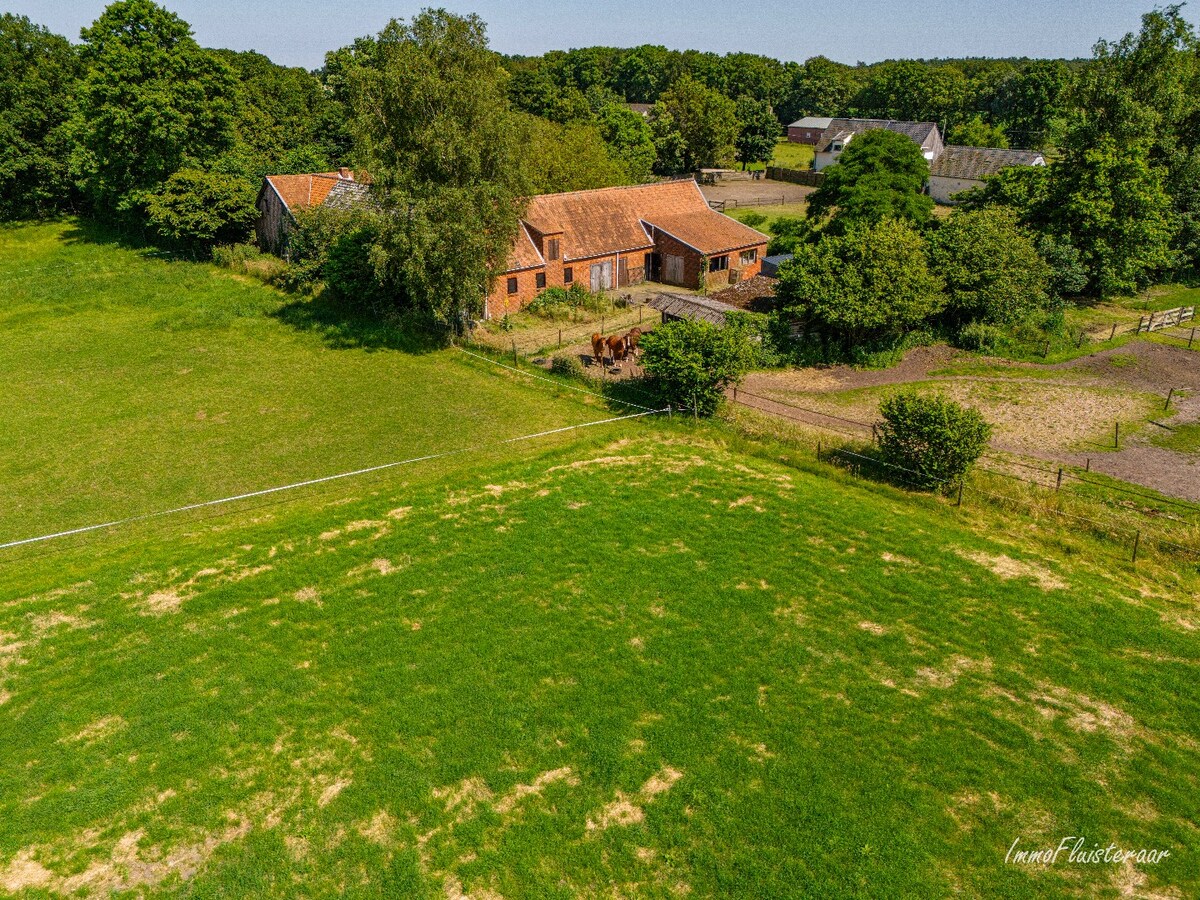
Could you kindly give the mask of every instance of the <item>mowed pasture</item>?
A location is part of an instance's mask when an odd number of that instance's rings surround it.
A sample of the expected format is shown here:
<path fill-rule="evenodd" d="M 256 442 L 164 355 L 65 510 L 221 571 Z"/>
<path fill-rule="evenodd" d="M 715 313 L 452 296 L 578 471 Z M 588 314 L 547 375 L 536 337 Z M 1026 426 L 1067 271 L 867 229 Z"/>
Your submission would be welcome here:
<path fill-rule="evenodd" d="M 585 396 L 511 375 L 450 352 L 403 352 L 329 328 L 296 329 L 284 297 L 206 266 L 150 260 L 58 225 L 3 232 L 12 287 L 4 301 L 5 376 L 19 402 L 4 406 L 3 486 L 27 506 L 0 511 L 12 527 L 84 520 L 314 474 L 479 443 L 484 449 L 300 491 L 285 502 L 237 504 L 0 553 L 0 893 L 47 897 L 118 892 L 199 897 L 923 897 L 1196 896 L 1200 577 L 1163 559 L 1127 566 L 1081 537 L 779 461 L 779 449 L 744 441 L 718 426 L 648 417 L 501 447 L 491 441 L 612 415 Z M 1092 844 L 1171 851 L 1159 864 L 1006 865 L 1009 848 L 1053 848 L 1071 834 Z M 36 254 L 80 267 L 40 271 L 36 288 L 20 287 Z M 239 429 L 206 431 L 213 410 Z M 107 468 L 77 473 L 74 458 Z"/>
<path fill-rule="evenodd" d="M 538 395 L 451 350 L 432 353 L 386 351 L 400 336 L 358 331 L 307 316 L 278 291 L 211 266 L 165 260 L 105 242 L 78 224 L 0 228 L 0 332 L 2 336 L 0 422 L 8 439 L 0 442 L 0 542 L 248 492 L 367 466 L 513 437 L 609 414 L 547 391 Z"/>
<path fill-rule="evenodd" d="M 461 468 L 451 482 L 381 480 L 336 501 L 253 512 L 161 540 L 150 534 L 5 566 L 0 574 L 3 698 L 0 721 L 0 887 L 48 895 L 128 889 L 199 896 L 497 897 L 856 896 L 1105 897 L 1137 890 L 1183 898 L 1200 888 L 1194 859 L 1197 816 L 1197 585 L 1049 549 L 1001 523 L 958 520 L 943 505 L 810 475 L 730 450 L 679 423 L 649 432 L 632 424 L 530 457 Z M 1161 865 L 1017 866 L 1003 862 L 1014 840 L 1033 850 L 1065 838 L 1171 850 Z"/>

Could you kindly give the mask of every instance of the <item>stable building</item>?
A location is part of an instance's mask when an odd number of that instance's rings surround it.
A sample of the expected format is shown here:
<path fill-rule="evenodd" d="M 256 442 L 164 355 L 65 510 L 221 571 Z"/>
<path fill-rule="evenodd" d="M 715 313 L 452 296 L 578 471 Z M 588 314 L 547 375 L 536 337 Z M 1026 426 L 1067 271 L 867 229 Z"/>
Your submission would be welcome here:
<path fill-rule="evenodd" d="M 653 281 L 695 289 L 715 289 L 758 275 L 770 237 L 710 208 L 694 179 L 639 185 L 535 196 L 529 200 L 503 272 L 495 279 L 486 301 L 485 318 L 497 318 L 521 309 L 548 287 L 568 287 L 577 282 L 597 292 Z"/>
<path fill-rule="evenodd" d="M 939 204 L 953 204 L 957 194 L 982 186 L 986 179 L 1011 166 L 1046 166 L 1044 155 L 1034 151 L 973 147 L 950 145 L 931 163 L 927 193 Z"/>

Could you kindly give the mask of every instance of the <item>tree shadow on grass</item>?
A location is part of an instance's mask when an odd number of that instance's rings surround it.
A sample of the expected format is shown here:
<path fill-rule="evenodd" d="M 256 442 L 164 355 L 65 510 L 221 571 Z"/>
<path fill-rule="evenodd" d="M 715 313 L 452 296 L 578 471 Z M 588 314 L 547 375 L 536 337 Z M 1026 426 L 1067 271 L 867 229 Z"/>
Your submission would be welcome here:
<path fill-rule="evenodd" d="M 321 296 L 291 299 L 272 314 L 276 319 L 298 331 L 317 334 L 330 349 L 393 350 L 413 354 L 425 354 L 444 349 L 449 343 L 450 332 L 415 314 L 382 315 L 350 309 Z"/>

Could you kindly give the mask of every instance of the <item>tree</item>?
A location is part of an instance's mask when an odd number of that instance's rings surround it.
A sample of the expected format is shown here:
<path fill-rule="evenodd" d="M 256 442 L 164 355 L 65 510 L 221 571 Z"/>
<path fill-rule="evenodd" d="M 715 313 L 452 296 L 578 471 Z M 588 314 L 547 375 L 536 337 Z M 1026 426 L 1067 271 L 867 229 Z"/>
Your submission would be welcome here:
<path fill-rule="evenodd" d="M 1079 250 L 1089 273 L 1089 291 L 1099 297 L 1133 293 L 1173 267 L 1176 257 L 1171 247 L 1179 226 L 1166 187 L 1166 170 L 1152 165 L 1146 142 L 1118 146 L 1114 140 L 1105 137 L 1092 147 L 1075 149 L 1053 166 L 1049 200 L 1051 231 L 1066 235 Z"/>
<path fill-rule="evenodd" d="M 522 142 L 527 175 L 534 193 L 552 193 L 604 187 L 630 183 L 629 174 L 622 162 L 610 153 L 597 128 L 590 124 L 576 123 L 561 125 L 533 116 L 524 116 L 521 122 L 526 134 Z"/>
<path fill-rule="evenodd" d="M 735 144 L 739 131 L 736 104 L 717 90 L 707 87 L 691 76 L 684 75 L 663 95 L 653 110 L 651 128 L 657 144 L 674 143 L 683 150 L 676 169 L 663 171 L 663 174 L 674 174 L 706 168 L 727 165 L 735 156 Z M 660 165 L 665 161 L 661 151 L 659 157 Z"/>
<path fill-rule="evenodd" d="M 782 130 L 769 104 L 763 101 L 744 94 L 737 102 L 736 113 L 739 124 L 739 131 L 736 141 L 736 157 L 744 169 L 749 164 L 769 161 L 773 156 L 776 143 Z"/>
<path fill-rule="evenodd" d="M 596 124 L 602 138 L 615 156 L 623 162 L 630 179 L 635 182 L 642 182 L 650 179 L 656 159 L 655 145 L 646 119 L 623 104 L 609 103 L 600 108 L 596 116 Z"/>
<path fill-rule="evenodd" d="M 82 71 L 77 54 L 66 39 L 32 23 L 28 18 L 6 13 L 0 16 L 0 219 L 44 216 L 66 207 L 73 193 L 66 162 L 69 152 L 66 128 L 75 86 Z"/>
<path fill-rule="evenodd" d="M 656 328 L 642 337 L 640 345 L 643 369 L 655 385 L 663 401 L 677 408 L 706 416 L 713 415 L 720 403 L 726 388 L 738 382 L 748 369 L 753 359 L 753 351 L 744 329 L 722 328 L 704 320 L 685 319 L 671 322 Z"/>
<path fill-rule="evenodd" d="M 826 169 L 824 181 L 809 198 L 808 217 L 816 223 L 831 217 L 835 232 L 853 224 L 873 224 L 888 218 L 900 218 L 919 224 L 927 223 L 932 215 L 933 201 L 922 192 L 929 175 L 929 165 L 916 143 L 903 135 L 884 129 L 876 129 L 857 136 L 848 144 L 835 165 Z"/>
<path fill-rule="evenodd" d="M 164 239 L 189 249 L 209 253 L 215 244 L 241 242 L 247 238 L 257 216 L 255 186 L 245 179 L 235 176 L 185 169 L 171 175 L 161 189 L 146 196 L 146 205 L 150 226 Z"/>
<path fill-rule="evenodd" d="M 859 115 L 876 118 L 938 123 L 948 128 L 958 124 L 965 116 L 970 101 L 970 87 L 961 70 L 951 65 L 931 65 L 915 59 L 880 64 L 873 69 L 866 84 L 853 102 Z"/>
<path fill-rule="evenodd" d="M 1001 82 L 997 87 L 989 105 L 993 121 L 1002 126 L 1018 147 L 1041 148 L 1053 142 L 1063 111 L 1063 101 L 1072 81 L 1071 70 L 1062 61 L 1038 61 L 1027 65 Z"/>
<path fill-rule="evenodd" d="M 958 210 L 930 236 L 929 258 L 933 268 L 945 279 L 948 301 L 946 315 L 958 325 L 971 321 L 994 323 L 1013 323 L 1025 318 L 1030 312 L 1046 305 L 1049 268 L 1040 255 L 1034 242 L 1018 225 L 1016 215 L 1011 209 L 996 207 L 977 211 Z"/>
<path fill-rule="evenodd" d="M 898 333 L 923 323 L 945 308 L 942 280 L 929 269 L 924 238 L 905 221 L 889 219 L 876 224 L 851 226 L 843 235 L 825 235 L 818 243 L 797 245 L 794 258 L 781 266 L 775 295 L 787 312 L 844 338 L 846 349 L 889 333 Z"/>
<path fill-rule="evenodd" d="M 118 0 L 110 4 L 92 26 L 83 30 L 80 54 L 88 69 L 78 91 L 78 108 L 71 127 L 77 143 L 71 164 L 96 215 L 130 223 L 146 196 L 180 168 L 202 166 L 233 145 L 232 127 L 236 85 L 232 72 L 217 56 L 198 47 L 185 21 L 149 0 Z"/>
<path fill-rule="evenodd" d="M 852 99 L 860 89 L 859 76 L 855 69 L 819 56 L 811 58 L 800 68 L 793 72 L 791 83 L 786 89 L 779 110 L 785 122 L 791 122 L 806 116 L 819 116 L 832 117 L 846 115 Z"/>
<path fill-rule="evenodd" d="M 930 490 L 958 484 L 986 449 L 992 429 L 978 411 L 939 396 L 923 396 L 910 392 L 902 392 L 883 401 L 879 406 L 883 420 L 879 429 L 879 446 L 883 461 L 899 470 L 896 479 Z"/>
<path fill-rule="evenodd" d="M 426 10 L 407 23 L 394 20 L 379 35 L 377 65 L 352 68 L 349 74 L 356 136 L 374 180 L 373 195 L 381 208 L 380 234 L 374 253 L 380 282 L 395 296 L 444 323 L 458 323 L 464 315 L 478 315 L 494 275 L 502 270 L 520 219 L 521 199 L 530 192 L 519 144 L 520 131 L 505 95 L 506 74 L 498 58 L 488 47 L 485 25 L 477 16 L 460 17 L 441 10 Z"/>
<path fill-rule="evenodd" d="M 946 137 L 946 143 L 955 145 L 1004 149 L 1009 147 L 1009 142 L 1005 132 L 1001 126 L 988 124 L 979 115 L 975 115 L 948 130 Z"/>

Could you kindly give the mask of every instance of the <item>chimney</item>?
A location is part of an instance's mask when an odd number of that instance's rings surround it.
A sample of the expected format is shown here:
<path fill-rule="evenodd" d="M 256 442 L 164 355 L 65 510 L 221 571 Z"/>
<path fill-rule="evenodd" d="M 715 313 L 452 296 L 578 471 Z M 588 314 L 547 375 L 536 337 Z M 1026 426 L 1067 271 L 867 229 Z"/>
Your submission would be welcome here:
<path fill-rule="evenodd" d="M 338 171 L 338 175 L 339 179 L 352 181 L 354 180 L 352 171 L 347 167 L 341 167 Z"/>

